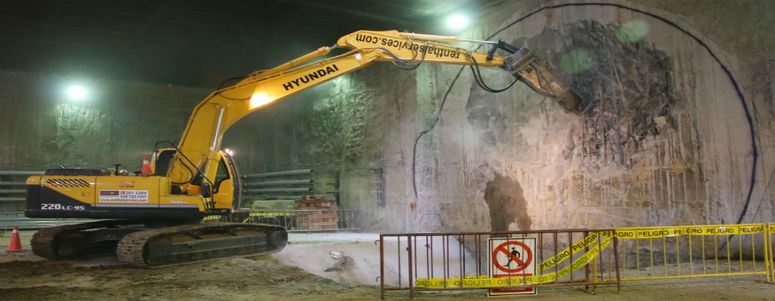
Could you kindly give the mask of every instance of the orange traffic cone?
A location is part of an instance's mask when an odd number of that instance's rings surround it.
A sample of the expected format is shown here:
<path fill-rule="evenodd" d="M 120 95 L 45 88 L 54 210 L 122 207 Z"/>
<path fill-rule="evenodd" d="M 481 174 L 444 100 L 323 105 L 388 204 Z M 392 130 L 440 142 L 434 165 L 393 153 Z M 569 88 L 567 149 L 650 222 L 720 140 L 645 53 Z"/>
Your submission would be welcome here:
<path fill-rule="evenodd" d="M 7 249 L 7 252 L 21 252 L 22 250 L 21 240 L 20 239 L 17 228 L 18 227 L 14 226 L 12 232 L 12 234 L 10 244 Z"/>
<path fill-rule="evenodd" d="M 143 160 L 143 162 L 141 170 L 141 175 L 144 176 L 149 176 L 153 175 L 153 173 L 151 169 L 149 160 L 148 159 L 146 155 Z"/>

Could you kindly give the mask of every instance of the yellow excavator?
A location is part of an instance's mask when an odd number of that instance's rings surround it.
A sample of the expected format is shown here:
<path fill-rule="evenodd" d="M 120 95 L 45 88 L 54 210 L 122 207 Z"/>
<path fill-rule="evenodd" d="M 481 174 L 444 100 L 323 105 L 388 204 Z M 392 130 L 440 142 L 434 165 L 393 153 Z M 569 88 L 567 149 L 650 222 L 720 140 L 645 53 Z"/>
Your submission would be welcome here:
<path fill-rule="evenodd" d="M 204 216 L 227 215 L 239 208 L 240 177 L 232 158 L 220 148 L 223 134 L 240 119 L 271 103 L 379 61 L 392 62 L 402 69 L 412 69 L 425 62 L 434 63 L 469 65 L 480 83 L 479 67 L 498 67 L 515 76 L 514 82 L 522 81 L 538 92 L 556 98 L 568 110 L 576 109 L 578 101 L 574 94 L 560 83 L 527 49 L 520 49 L 503 42 L 468 40 L 453 37 L 389 31 L 358 31 L 340 38 L 334 46 L 322 48 L 270 69 L 254 72 L 234 84 L 213 92 L 195 107 L 179 143 L 158 142 L 150 163 L 150 175 L 134 175 L 117 167 L 104 169 L 67 168 L 49 169 L 41 176 L 27 178 L 27 195 L 25 215 L 32 218 L 93 218 L 101 221 L 41 229 L 34 236 L 31 243 L 33 252 L 42 257 L 54 259 L 78 257 L 114 249 L 120 261 L 143 266 L 158 266 L 232 256 L 265 254 L 280 251 L 287 242 L 287 231 L 280 226 L 242 223 L 201 223 Z M 470 51 L 452 44 L 464 42 L 489 44 L 493 47 L 486 53 Z M 328 55 L 337 48 L 346 50 L 337 55 Z M 506 56 L 496 55 L 497 50 L 506 51 Z"/>

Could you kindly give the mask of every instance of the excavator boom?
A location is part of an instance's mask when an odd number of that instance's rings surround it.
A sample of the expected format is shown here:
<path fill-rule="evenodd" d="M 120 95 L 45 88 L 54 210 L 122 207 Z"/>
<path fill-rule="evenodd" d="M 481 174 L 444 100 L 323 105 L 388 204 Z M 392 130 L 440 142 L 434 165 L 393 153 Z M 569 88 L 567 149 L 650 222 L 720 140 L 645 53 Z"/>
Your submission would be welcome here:
<path fill-rule="evenodd" d="M 400 67 L 413 68 L 422 63 L 435 63 L 465 65 L 481 67 L 500 67 L 510 72 L 539 93 L 560 98 L 560 102 L 566 109 L 575 110 L 578 102 L 574 94 L 558 82 L 549 70 L 539 62 L 529 51 L 511 46 L 503 48 L 504 42 L 486 42 L 502 49 L 518 50 L 506 57 L 498 55 L 491 51 L 487 53 L 475 52 L 441 42 L 485 42 L 460 39 L 453 37 L 406 33 L 395 31 L 368 31 L 362 30 L 340 37 L 335 47 L 350 50 L 341 55 L 325 57 L 334 48 L 325 47 L 273 68 L 253 73 L 232 86 L 213 92 L 195 108 L 181 139 L 179 149 L 189 157 L 194 166 L 182 159 L 175 160 L 167 176 L 175 183 L 189 183 L 194 177 L 190 170 L 202 167 L 205 175 L 213 175 L 217 157 L 211 155 L 220 148 L 222 135 L 239 120 L 266 105 L 353 71 L 357 70 L 377 61 L 393 62 Z"/>

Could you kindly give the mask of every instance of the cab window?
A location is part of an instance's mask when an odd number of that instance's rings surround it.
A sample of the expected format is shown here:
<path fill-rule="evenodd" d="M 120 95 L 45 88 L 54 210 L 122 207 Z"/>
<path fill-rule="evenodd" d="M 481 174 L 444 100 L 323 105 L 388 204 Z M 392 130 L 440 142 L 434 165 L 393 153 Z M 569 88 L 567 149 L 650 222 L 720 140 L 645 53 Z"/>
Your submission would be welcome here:
<path fill-rule="evenodd" d="M 226 164 L 224 160 L 220 160 L 214 183 L 214 192 L 218 192 L 222 181 L 230 178 Z"/>

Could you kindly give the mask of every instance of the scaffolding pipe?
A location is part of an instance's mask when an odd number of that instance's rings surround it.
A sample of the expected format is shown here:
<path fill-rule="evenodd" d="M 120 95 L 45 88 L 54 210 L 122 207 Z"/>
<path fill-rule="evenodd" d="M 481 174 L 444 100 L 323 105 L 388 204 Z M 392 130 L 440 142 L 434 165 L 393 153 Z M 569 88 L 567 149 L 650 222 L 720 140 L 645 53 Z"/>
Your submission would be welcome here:
<path fill-rule="evenodd" d="M 257 195 L 253 197 L 254 201 L 259 203 L 263 200 L 274 201 L 276 200 L 270 200 L 268 199 L 289 200 L 299 200 L 305 197 L 304 195 Z"/>
<path fill-rule="evenodd" d="M 312 191 L 312 187 L 307 187 L 305 188 L 273 188 L 251 189 L 247 189 L 243 192 L 250 193 L 282 193 L 303 192 L 308 192 Z"/>
<path fill-rule="evenodd" d="M 26 185 L 26 182 L 12 181 L 0 181 L 0 186 L 22 186 Z"/>
<path fill-rule="evenodd" d="M 0 230 L 9 230 L 15 226 L 20 230 L 33 230 L 43 228 L 51 227 L 74 224 L 93 221 L 95 220 L 79 219 L 69 219 L 65 220 L 61 219 L 43 219 L 15 218 L 6 218 L 0 217 Z"/>
<path fill-rule="evenodd" d="M 273 177 L 284 176 L 301 175 L 308 174 L 313 172 L 313 169 L 304 169 L 302 170 L 294 170 L 274 172 L 251 174 L 244 175 L 243 178 L 247 179 L 250 178 L 260 178 Z"/>
<path fill-rule="evenodd" d="M 0 176 L 28 176 L 41 175 L 44 173 L 40 171 L 0 171 Z"/>
<path fill-rule="evenodd" d="M 310 184 L 314 183 L 312 179 L 306 179 L 302 180 L 290 180 L 270 181 L 260 182 L 246 183 L 242 185 L 246 187 L 253 186 L 266 186 L 289 185 Z"/>

